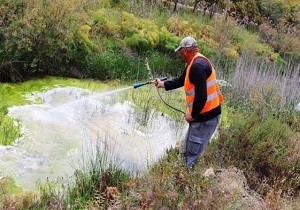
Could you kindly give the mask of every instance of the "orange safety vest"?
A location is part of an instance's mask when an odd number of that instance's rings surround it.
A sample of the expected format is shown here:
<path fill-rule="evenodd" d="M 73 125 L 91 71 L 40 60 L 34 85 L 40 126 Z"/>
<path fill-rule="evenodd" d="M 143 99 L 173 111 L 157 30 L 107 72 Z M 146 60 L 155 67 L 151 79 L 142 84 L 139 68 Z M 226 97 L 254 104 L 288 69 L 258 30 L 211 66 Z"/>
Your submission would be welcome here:
<path fill-rule="evenodd" d="M 208 61 L 212 68 L 212 72 L 208 79 L 206 80 L 207 88 L 207 99 L 205 104 L 203 108 L 200 112 L 200 114 L 207 112 L 217 107 L 224 101 L 223 96 L 221 93 L 220 88 L 216 80 L 216 73 L 214 68 L 208 58 L 199 53 L 197 53 L 193 58 L 189 65 L 187 66 L 184 84 L 184 88 L 186 95 L 186 101 L 188 109 L 188 110 L 191 114 L 192 111 L 194 98 L 195 96 L 195 89 L 194 85 L 190 82 L 189 77 L 191 67 L 194 61 L 197 57 L 201 57 L 206 59 Z"/>

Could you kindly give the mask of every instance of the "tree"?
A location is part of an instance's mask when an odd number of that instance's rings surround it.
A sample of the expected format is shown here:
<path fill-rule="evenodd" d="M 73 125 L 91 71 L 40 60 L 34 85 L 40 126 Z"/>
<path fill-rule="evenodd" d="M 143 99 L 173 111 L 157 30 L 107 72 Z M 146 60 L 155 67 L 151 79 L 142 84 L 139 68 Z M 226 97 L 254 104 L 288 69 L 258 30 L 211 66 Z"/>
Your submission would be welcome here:
<path fill-rule="evenodd" d="M 263 16 L 267 17 L 272 25 L 277 25 L 280 21 L 282 19 L 286 17 L 288 12 L 288 7 L 285 1 L 283 0 L 271 0 L 273 1 L 267 0 L 261 0 L 260 3 L 261 12 Z"/>
<path fill-rule="evenodd" d="M 205 15 L 207 9 L 209 12 L 210 18 L 212 18 L 217 11 L 217 7 L 220 2 L 220 0 L 206 0 L 205 2 L 205 6 L 203 10 L 203 15 Z"/>

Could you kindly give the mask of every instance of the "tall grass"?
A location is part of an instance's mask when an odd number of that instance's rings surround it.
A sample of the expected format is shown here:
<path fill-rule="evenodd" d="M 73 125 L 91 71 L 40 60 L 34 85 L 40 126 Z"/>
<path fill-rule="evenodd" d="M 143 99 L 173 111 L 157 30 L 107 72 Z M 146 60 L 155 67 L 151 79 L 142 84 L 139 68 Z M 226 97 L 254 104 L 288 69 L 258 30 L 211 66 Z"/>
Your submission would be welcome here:
<path fill-rule="evenodd" d="M 229 78 L 232 88 L 229 94 L 231 103 L 235 103 L 240 100 L 244 103 L 250 103 L 255 106 L 258 106 L 264 110 L 273 111 L 287 109 L 292 109 L 300 102 L 300 63 L 293 63 L 291 62 L 283 66 L 279 66 L 274 63 L 272 63 L 245 55 L 239 59 L 235 68 L 233 77 Z"/>
<path fill-rule="evenodd" d="M 0 208 L 3 209 L 87 209 L 106 209 L 110 206 L 117 205 L 119 200 L 119 196 L 125 189 L 125 185 L 128 181 L 130 177 L 129 172 L 121 168 L 109 157 L 106 150 L 101 148 L 101 149 L 97 147 L 95 154 L 89 154 L 89 157 L 83 157 L 81 169 L 76 171 L 73 178 L 70 180 L 59 179 L 55 181 L 49 181 L 43 184 L 39 184 L 39 194 L 31 193 L 25 193 L 21 196 L 13 195 L 9 192 L 1 197 L 0 195 Z M 0 187 L 7 186 L 2 184 L 0 179 Z"/>
<path fill-rule="evenodd" d="M 97 148 L 96 153 L 93 158 L 91 155 L 89 155 L 90 159 L 83 161 L 82 170 L 75 172 L 75 184 L 68 185 L 65 200 L 66 203 L 73 208 L 77 209 L 80 208 L 84 208 L 89 201 L 91 205 L 95 205 L 98 207 L 105 208 L 109 205 L 112 200 L 112 196 L 118 196 L 118 193 L 123 191 L 125 184 L 129 179 L 129 173 L 121 168 L 109 157 L 107 152 L 105 148 Z M 115 195 L 110 195 L 108 191 L 112 189 L 112 188 L 116 190 L 112 190 Z"/>
<path fill-rule="evenodd" d="M 234 165 L 244 171 L 251 188 L 266 196 L 273 190 L 279 190 L 282 194 L 287 194 L 299 196 L 299 189 L 300 183 L 299 170 L 300 166 L 299 143 L 294 139 L 299 139 L 300 123 L 300 113 L 295 111 L 295 106 L 300 102 L 300 64 L 296 64 L 290 63 L 284 66 L 278 66 L 272 63 L 245 55 L 239 59 L 232 76 L 228 78 L 231 86 L 221 88 L 225 94 L 225 107 L 229 109 L 226 113 L 226 124 L 223 120 L 220 127 L 219 140 L 214 142 L 208 153 L 207 159 L 212 158 L 215 163 L 226 166 Z"/>

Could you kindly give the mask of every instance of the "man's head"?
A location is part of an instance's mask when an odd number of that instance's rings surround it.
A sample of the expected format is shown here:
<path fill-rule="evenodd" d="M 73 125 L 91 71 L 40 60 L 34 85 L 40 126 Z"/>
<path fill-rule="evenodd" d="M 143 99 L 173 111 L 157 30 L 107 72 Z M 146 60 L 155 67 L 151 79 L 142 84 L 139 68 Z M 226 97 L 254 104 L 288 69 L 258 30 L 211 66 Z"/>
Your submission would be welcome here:
<path fill-rule="evenodd" d="M 179 52 L 181 58 L 184 62 L 189 63 L 189 62 L 195 54 L 196 53 L 198 52 L 198 45 L 196 40 L 192 37 L 189 36 L 182 39 L 179 45 L 175 50 L 175 52 Z"/>
<path fill-rule="evenodd" d="M 182 49 L 183 48 L 198 48 L 198 45 L 196 40 L 192 37 L 188 36 L 188 37 L 183 38 L 180 43 L 178 47 L 175 49 L 175 53 L 176 52 Z"/>

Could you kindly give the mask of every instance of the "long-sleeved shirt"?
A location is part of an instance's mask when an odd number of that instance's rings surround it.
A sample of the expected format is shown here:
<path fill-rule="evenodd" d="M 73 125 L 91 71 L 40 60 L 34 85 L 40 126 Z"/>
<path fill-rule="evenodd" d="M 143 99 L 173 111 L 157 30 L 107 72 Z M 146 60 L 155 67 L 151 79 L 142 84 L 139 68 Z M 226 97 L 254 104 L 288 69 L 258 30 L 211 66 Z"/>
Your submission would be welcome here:
<path fill-rule="evenodd" d="M 193 107 L 191 115 L 195 121 L 203 122 L 213 118 L 221 114 L 221 105 L 207 112 L 200 114 L 200 113 L 204 106 L 206 102 L 207 98 L 207 88 L 206 79 L 210 76 L 212 72 L 212 68 L 209 62 L 205 58 L 198 57 L 194 61 L 191 67 L 189 78 L 191 83 L 195 86 L 195 97 L 193 103 Z M 180 76 L 164 82 L 165 89 L 168 91 L 174 89 L 184 86 L 184 82 L 186 74 L 186 68 Z"/>

